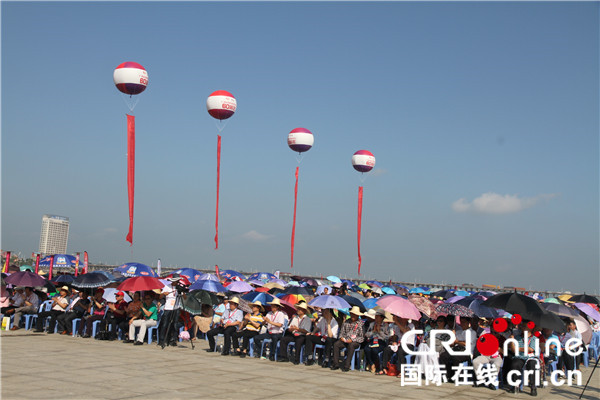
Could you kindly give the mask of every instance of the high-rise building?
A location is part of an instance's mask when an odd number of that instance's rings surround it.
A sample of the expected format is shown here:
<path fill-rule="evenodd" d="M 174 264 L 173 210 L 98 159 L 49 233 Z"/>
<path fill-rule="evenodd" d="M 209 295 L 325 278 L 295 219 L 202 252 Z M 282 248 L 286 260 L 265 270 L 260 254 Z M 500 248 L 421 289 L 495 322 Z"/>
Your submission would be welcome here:
<path fill-rule="evenodd" d="M 68 240 L 69 226 L 69 221 L 68 217 L 59 216 L 47 214 L 42 217 L 41 234 L 39 248 L 39 252 L 43 254 L 62 254 L 66 253 Z"/>

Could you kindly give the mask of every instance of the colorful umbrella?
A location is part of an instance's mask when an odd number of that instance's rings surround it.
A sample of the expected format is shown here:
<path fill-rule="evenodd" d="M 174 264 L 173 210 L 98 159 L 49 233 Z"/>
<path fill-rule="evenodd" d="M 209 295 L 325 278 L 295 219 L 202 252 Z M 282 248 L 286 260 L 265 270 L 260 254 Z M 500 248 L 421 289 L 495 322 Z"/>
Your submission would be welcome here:
<path fill-rule="evenodd" d="M 276 279 L 277 277 L 273 274 L 265 272 L 258 272 L 260 273 L 255 273 L 249 276 L 248 279 L 249 280 L 255 279 L 262 280 L 266 282 L 270 281 L 272 279 Z"/>
<path fill-rule="evenodd" d="M 418 320 L 421 318 L 421 314 L 415 305 L 408 300 L 402 297 L 395 295 L 388 295 L 381 298 L 377 301 L 377 305 L 381 307 L 382 309 L 391 313 L 392 314 L 402 318 L 414 320 Z"/>
<path fill-rule="evenodd" d="M 306 302 L 306 300 L 302 295 L 288 294 L 284 294 L 280 297 L 278 296 L 279 299 L 287 302 L 293 305 L 297 304 L 298 302 L 302 301 Z"/>
<path fill-rule="evenodd" d="M 128 291 L 132 292 L 139 291 L 147 291 L 157 289 L 162 289 L 164 285 L 159 279 L 155 277 L 145 276 L 140 276 L 136 277 L 132 277 L 126 280 L 120 284 L 117 288 L 122 291 Z"/>
<path fill-rule="evenodd" d="M 228 279 L 232 279 L 233 277 L 237 277 L 243 280 L 247 279 L 246 278 L 244 275 L 234 270 L 224 270 L 219 273 L 220 276 L 225 278 Z"/>
<path fill-rule="evenodd" d="M 414 304 L 419 311 L 427 316 L 432 319 L 437 319 L 437 313 L 435 309 L 435 304 L 426 298 L 421 296 L 415 295 L 410 295 L 408 298 L 409 301 Z"/>
<path fill-rule="evenodd" d="M 119 273 L 124 276 L 131 277 L 143 276 L 150 277 L 154 277 L 158 278 L 158 274 L 150 267 L 146 265 L 139 263 L 132 262 L 130 263 L 126 263 L 114 269 L 114 271 Z"/>
<path fill-rule="evenodd" d="M 182 268 L 175 271 L 173 272 L 178 274 L 184 276 L 186 276 L 190 282 L 192 282 L 201 279 L 207 279 L 200 276 L 204 275 L 208 275 L 209 274 L 204 274 L 201 272 L 195 269 L 189 268 Z"/>
<path fill-rule="evenodd" d="M 39 263 L 39 267 L 49 267 L 52 257 L 54 257 L 53 266 L 54 269 L 67 268 L 74 268 L 77 264 L 75 256 L 64 254 L 56 254 L 54 255 L 50 255 L 43 258 Z"/>

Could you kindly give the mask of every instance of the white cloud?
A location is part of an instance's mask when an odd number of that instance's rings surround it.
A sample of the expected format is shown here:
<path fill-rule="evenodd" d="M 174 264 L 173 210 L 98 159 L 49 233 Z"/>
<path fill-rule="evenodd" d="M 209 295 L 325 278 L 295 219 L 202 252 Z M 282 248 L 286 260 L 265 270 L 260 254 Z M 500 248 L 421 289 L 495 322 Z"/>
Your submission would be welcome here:
<path fill-rule="evenodd" d="M 263 241 L 267 240 L 272 237 L 269 235 L 262 234 L 255 230 L 251 230 L 251 231 L 245 233 L 241 235 L 242 238 L 253 241 Z"/>
<path fill-rule="evenodd" d="M 111 234 L 109 233 L 114 233 L 118 232 L 118 229 L 116 228 L 111 227 L 107 228 L 104 228 L 103 232 L 106 233 Z"/>
<path fill-rule="evenodd" d="M 541 194 L 534 197 L 520 198 L 516 195 L 502 195 L 491 192 L 487 192 L 476 198 L 472 202 L 468 202 L 464 197 L 452 203 L 452 209 L 456 212 L 462 213 L 466 212 L 470 212 L 486 214 L 504 214 L 515 213 L 534 206 L 539 202 L 544 200 L 547 201 L 557 196 L 559 194 Z"/>

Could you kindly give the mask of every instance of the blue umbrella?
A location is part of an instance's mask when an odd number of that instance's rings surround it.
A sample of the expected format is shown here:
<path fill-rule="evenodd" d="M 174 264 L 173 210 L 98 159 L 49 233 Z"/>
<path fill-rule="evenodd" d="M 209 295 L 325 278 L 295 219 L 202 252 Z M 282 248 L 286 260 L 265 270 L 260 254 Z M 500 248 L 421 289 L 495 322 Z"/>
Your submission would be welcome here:
<path fill-rule="evenodd" d="M 186 277 L 187 277 L 190 282 L 192 282 L 201 279 L 205 279 L 200 276 L 204 275 L 203 273 L 195 269 L 189 268 L 182 268 L 175 271 L 173 272 Z"/>
<path fill-rule="evenodd" d="M 409 290 L 409 293 L 414 294 L 422 293 L 423 295 L 427 291 L 419 287 L 416 288 L 413 288 Z"/>
<path fill-rule="evenodd" d="M 369 286 L 374 286 L 383 287 L 384 285 L 384 284 L 378 281 L 371 280 L 366 282 Z"/>
<path fill-rule="evenodd" d="M 269 302 L 273 301 L 274 297 L 271 294 L 262 292 L 251 292 L 242 296 L 241 298 L 247 301 L 252 302 L 259 301 L 264 305 L 268 303 Z"/>
<path fill-rule="evenodd" d="M 146 265 L 139 263 L 132 262 L 124 264 L 119 267 L 115 268 L 114 271 L 119 273 L 124 276 L 131 277 L 146 276 L 159 278 L 158 274 L 150 267 Z"/>
<path fill-rule="evenodd" d="M 247 280 L 254 280 L 252 279 L 262 280 L 266 282 L 270 281 L 272 279 L 276 279 L 277 277 L 273 274 L 265 272 L 258 272 L 249 276 Z"/>
<path fill-rule="evenodd" d="M 196 279 L 193 280 L 209 280 L 217 282 L 219 282 L 219 279 L 214 275 L 209 273 L 206 273 L 202 274 Z"/>
<path fill-rule="evenodd" d="M 59 275 L 55 280 L 54 278 L 54 282 L 60 283 L 71 284 L 75 278 L 74 276 L 69 274 L 64 274 L 66 275 Z"/>
<path fill-rule="evenodd" d="M 484 300 L 480 298 L 466 297 L 453 303 L 456 304 L 462 305 L 472 310 L 475 314 L 477 316 L 481 318 L 487 318 L 494 319 L 499 316 L 498 312 L 494 309 L 483 305 L 482 304 Z"/>
<path fill-rule="evenodd" d="M 326 285 L 322 285 L 317 288 L 316 293 L 317 295 L 321 295 L 325 289 L 326 288 L 328 289 L 328 293 L 331 293 L 332 289 L 330 286 Z"/>
<path fill-rule="evenodd" d="M 40 261 L 39 266 L 42 267 L 49 267 L 52 257 L 54 257 L 53 265 L 53 269 L 56 268 L 74 268 L 76 265 L 76 257 L 71 255 L 63 254 L 56 254 L 54 255 L 50 255 L 45 257 Z"/>
<path fill-rule="evenodd" d="M 350 280 L 346 279 L 342 279 L 341 281 L 342 283 L 346 283 L 348 287 L 352 287 L 356 285 Z"/>
<path fill-rule="evenodd" d="M 341 309 L 350 308 L 350 304 L 345 300 L 339 296 L 326 295 L 322 295 L 314 298 L 308 304 L 314 307 L 326 308 L 337 309 Z"/>
<path fill-rule="evenodd" d="M 220 292 L 224 292 L 228 290 L 220 284 L 220 283 L 209 280 L 196 280 L 189 288 L 190 291 L 196 290 L 200 290 L 200 289 L 216 293 Z"/>
<path fill-rule="evenodd" d="M 331 282 L 336 283 L 342 283 L 342 281 L 339 277 L 335 276 L 327 276 L 327 278 L 325 278 Z"/>
<path fill-rule="evenodd" d="M 401 288 L 407 290 L 409 290 L 409 288 L 403 285 L 399 285 L 395 284 L 397 285 L 392 285 L 397 288 Z"/>
<path fill-rule="evenodd" d="M 220 276 L 221 276 L 227 279 L 231 279 L 236 276 L 243 280 L 247 279 L 246 278 L 244 275 L 234 270 L 224 270 L 219 272 Z"/>
<path fill-rule="evenodd" d="M 457 296 L 465 296 L 465 297 L 470 295 L 470 293 L 464 290 L 458 290 L 453 293 Z"/>
<path fill-rule="evenodd" d="M 366 309 L 371 309 L 376 307 L 378 298 L 369 298 L 363 302 L 363 304 Z"/>
<path fill-rule="evenodd" d="M 390 287 L 384 287 L 380 289 L 382 290 L 382 292 L 386 294 L 396 294 L 396 291 Z"/>

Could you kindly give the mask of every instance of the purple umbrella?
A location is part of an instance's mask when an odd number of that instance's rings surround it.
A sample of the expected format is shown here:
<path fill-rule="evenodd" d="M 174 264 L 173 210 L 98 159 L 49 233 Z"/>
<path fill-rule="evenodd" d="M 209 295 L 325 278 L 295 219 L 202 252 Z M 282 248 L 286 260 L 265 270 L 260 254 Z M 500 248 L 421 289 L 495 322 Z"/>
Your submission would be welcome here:
<path fill-rule="evenodd" d="M 573 305 L 591 318 L 597 321 L 600 321 L 600 313 L 593 308 L 593 307 L 586 303 L 576 303 Z"/>
<path fill-rule="evenodd" d="M 471 317 L 475 315 L 474 311 L 464 306 L 458 304 L 446 303 L 438 303 L 435 307 L 436 312 L 440 313 L 445 314 L 453 315 L 461 317 Z"/>
<path fill-rule="evenodd" d="M 226 285 L 226 290 L 230 291 L 231 292 L 244 293 L 249 292 L 254 290 L 254 287 L 247 283 L 243 281 L 233 281 L 232 283 L 227 286 Z"/>
<path fill-rule="evenodd" d="M 210 280 L 196 280 L 189 288 L 190 291 L 199 290 L 204 290 L 215 293 L 221 292 L 225 292 L 227 289 L 220 284 L 219 282 L 215 282 Z"/>
<path fill-rule="evenodd" d="M 316 297 L 307 304 L 314 307 L 336 309 L 341 309 L 350 308 L 350 304 L 342 298 L 338 296 L 326 295 L 323 295 Z"/>
<path fill-rule="evenodd" d="M 30 287 L 43 286 L 47 283 L 45 279 L 34 273 L 27 271 L 22 271 L 13 273 L 5 278 L 5 282 L 13 285 L 14 286 L 19 286 Z"/>

